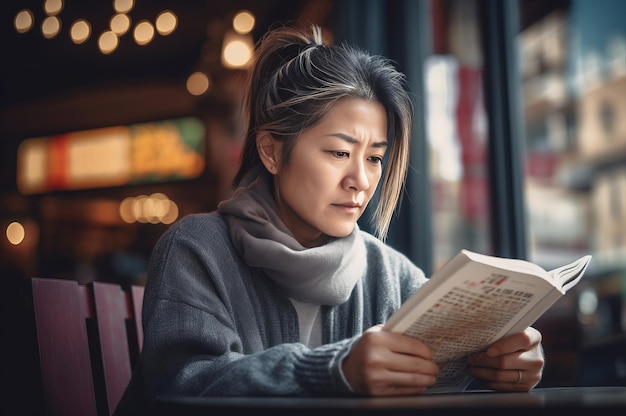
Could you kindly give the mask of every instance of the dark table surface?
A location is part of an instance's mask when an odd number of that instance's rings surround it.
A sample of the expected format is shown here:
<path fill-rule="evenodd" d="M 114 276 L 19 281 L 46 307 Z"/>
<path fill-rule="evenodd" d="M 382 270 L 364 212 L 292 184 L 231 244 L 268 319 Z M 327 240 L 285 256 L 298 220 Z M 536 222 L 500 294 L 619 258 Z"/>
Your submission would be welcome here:
<path fill-rule="evenodd" d="M 530 392 L 508 393 L 481 390 L 464 392 L 387 398 L 301 398 L 255 397 L 204 398 L 188 397 L 159 397 L 154 406 L 154 414 L 166 415 L 179 415 L 252 414 L 291 415 L 300 416 L 312 414 L 324 416 L 332 414 L 392 415 L 397 414 L 449 414 L 454 411 L 476 414 L 497 414 L 505 416 L 512 414 L 555 414 L 561 410 L 583 410 L 586 414 L 598 410 L 598 416 L 618 414 L 622 416 L 626 416 L 626 386 L 622 387 L 575 387 L 537 388 Z"/>

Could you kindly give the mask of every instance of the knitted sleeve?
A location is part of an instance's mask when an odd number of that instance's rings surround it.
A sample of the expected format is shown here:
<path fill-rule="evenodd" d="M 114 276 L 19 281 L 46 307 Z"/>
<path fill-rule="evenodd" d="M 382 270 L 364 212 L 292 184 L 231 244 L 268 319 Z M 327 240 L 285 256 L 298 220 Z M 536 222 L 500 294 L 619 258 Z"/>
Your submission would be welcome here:
<path fill-rule="evenodd" d="M 144 302 L 144 349 L 142 353 L 142 372 L 148 398 L 163 395 L 209 396 L 295 396 L 328 395 L 349 391 L 337 373 L 337 357 L 343 355 L 352 339 L 346 339 L 310 350 L 298 341 L 297 315 L 286 297 L 278 295 L 270 280 L 246 266 L 231 248 L 226 227 L 218 216 L 197 216 L 169 229 L 156 246 L 151 260 Z"/>

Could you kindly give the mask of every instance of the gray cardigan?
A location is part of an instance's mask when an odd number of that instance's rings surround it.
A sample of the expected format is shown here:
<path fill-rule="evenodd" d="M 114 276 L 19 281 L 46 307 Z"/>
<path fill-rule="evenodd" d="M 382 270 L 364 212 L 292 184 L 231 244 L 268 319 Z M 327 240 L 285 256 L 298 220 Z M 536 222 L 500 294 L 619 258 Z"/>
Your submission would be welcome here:
<path fill-rule="evenodd" d="M 367 328 L 384 322 L 412 294 L 426 281 L 423 272 L 403 255 L 362 230 L 367 252 L 367 265 L 349 300 L 341 305 L 323 308 L 323 345 L 312 350 L 298 342 L 299 335 L 297 314 L 290 301 L 261 270 L 248 267 L 231 244 L 228 228 L 222 216 L 217 213 L 188 215 L 171 226 L 158 241 L 151 257 L 145 291 L 143 309 L 144 345 L 142 353 L 130 383 L 116 410 L 116 415 L 141 414 L 151 400 L 160 395 L 209 396 L 313 396 L 351 394 L 339 371 L 340 359 L 348 353 L 352 342 Z"/>

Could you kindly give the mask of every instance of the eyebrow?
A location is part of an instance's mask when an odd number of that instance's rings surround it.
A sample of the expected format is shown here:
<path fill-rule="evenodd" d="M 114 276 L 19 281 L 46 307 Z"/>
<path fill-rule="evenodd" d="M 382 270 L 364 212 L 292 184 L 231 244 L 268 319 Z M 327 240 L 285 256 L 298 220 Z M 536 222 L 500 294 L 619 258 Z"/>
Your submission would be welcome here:
<path fill-rule="evenodd" d="M 358 144 L 359 140 L 349 135 L 342 133 L 333 133 L 326 135 L 336 137 L 347 142 L 351 144 Z M 377 148 L 386 148 L 388 147 L 388 143 L 385 139 L 384 141 L 378 141 L 373 143 L 372 147 Z"/>

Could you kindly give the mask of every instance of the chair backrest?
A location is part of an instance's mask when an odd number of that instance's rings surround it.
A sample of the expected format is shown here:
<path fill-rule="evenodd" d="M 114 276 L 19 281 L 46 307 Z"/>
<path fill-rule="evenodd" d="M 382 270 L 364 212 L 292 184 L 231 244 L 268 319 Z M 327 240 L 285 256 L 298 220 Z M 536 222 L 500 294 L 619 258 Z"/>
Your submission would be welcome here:
<path fill-rule="evenodd" d="M 98 282 L 80 285 L 76 281 L 47 278 L 32 278 L 33 305 L 41 369 L 42 384 L 46 414 L 55 415 L 111 415 L 130 379 L 131 373 L 142 346 L 141 311 L 143 296 L 143 287 L 133 286 L 126 290 L 117 284 Z"/>

